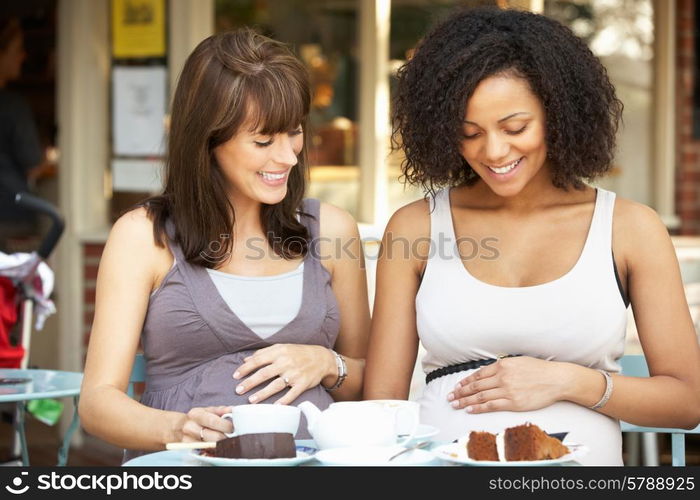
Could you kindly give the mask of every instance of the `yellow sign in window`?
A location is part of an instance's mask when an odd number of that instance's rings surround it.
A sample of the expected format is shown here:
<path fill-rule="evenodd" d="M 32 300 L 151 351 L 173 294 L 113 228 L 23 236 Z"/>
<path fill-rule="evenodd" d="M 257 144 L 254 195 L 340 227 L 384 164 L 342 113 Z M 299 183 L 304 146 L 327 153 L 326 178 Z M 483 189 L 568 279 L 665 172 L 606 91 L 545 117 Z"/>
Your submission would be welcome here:
<path fill-rule="evenodd" d="M 166 53 L 165 6 L 165 0 L 112 0 L 112 52 L 114 58 L 139 58 L 164 57 Z"/>

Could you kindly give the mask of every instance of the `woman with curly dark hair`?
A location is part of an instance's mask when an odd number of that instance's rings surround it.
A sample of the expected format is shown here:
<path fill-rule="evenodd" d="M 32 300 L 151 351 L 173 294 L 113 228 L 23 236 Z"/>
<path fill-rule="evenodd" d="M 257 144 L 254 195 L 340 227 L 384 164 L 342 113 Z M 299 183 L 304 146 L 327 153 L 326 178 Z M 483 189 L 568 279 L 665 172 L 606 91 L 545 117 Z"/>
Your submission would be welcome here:
<path fill-rule="evenodd" d="M 591 451 L 578 459 L 583 464 L 622 464 L 619 419 L 646 426 L 694 428 L 700 420 L 700 351 L 684 294 L 678 263 L 667 230 L 653 210 L 586 183 L 610 170 L 622 107 L 601 63 L 571 31 L 549 18 L 525 12 L 480 9 L 460 11 L 433 29 L 418 46 L 413 58 L 400 70 L 393 117 L 395 138 L 405 150 L 404 173 L 409 182 L 422 185 L 430 195 L 397 211 L 387 226 L 377 273 L 377 289 L 363 395 L 369 399 L 406 399 L 420 339 L 428 354 L 422 360 L 427 382 L 421 401 L 421 422 L 440 428 L 438 439 L 451 440 L 475 431 L 497 432 L 530 421 L 548 432 L 569 432 L 568 440 L 586 445 Z M 619 376 L 630 302 L 651 375 L 647 380 Z M 397 244 L 416 250 L 408 256 L 397 252 Z"/>

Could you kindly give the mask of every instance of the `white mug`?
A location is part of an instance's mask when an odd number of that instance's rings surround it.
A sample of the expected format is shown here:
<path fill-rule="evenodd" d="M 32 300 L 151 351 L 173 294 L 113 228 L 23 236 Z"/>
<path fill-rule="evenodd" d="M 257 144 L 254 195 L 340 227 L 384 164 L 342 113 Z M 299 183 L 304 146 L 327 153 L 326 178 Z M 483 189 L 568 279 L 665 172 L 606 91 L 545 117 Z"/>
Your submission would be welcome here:
<path fill-rule="evenodd" d="M 233 406 L 231 412 L 223 415 L 222 418 L 231 420 L 234 428 L 232 433 L 225 434 L 228 438 L 246 434 L 261 433 L 287 433 L 296 434 L 300 421 L 301 412 L 298 407 L 293 406 L 273 404 L 248 404 Z"/>

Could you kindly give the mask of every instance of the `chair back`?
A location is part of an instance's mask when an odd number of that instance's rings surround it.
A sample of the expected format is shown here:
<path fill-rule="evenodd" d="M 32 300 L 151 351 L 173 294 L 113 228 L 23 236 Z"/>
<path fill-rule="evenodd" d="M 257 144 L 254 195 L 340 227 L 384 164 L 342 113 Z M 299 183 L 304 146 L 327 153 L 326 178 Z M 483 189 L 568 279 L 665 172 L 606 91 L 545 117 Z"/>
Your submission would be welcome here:
<path fill-rule="evenodd" d="M 620 359 L 620 363 L 623 375 L 637 377 L 649 377 L 649 370 L 644 355 L 625 355 Z"/>
<path fill-rule="evenodd" d="M 138 353 L 135 357 L 134 362 L 130 376 L 127 393 L 132 399 L 134 396 L 134 383 L 144 382 L 146 377 L 146 361 L 142 353 Z"/>
<path fill-rule="evenodd" d="M 693 430 L 670 428 L 644 427 L 631 424 L 621 421 L 620 423 L 622 432 L 640 432 L 663 433 L 670 433 L 672 438 L 672 466 L 685 466 L 685 434 L 692 433 L 696 434 L 700 432 L 700 425 Z M 621 374 L 626 376 L 641 377 L 649 377 L 649 371 L 644 355 L 625 355 L 620 360 L 622 370 Z"/>

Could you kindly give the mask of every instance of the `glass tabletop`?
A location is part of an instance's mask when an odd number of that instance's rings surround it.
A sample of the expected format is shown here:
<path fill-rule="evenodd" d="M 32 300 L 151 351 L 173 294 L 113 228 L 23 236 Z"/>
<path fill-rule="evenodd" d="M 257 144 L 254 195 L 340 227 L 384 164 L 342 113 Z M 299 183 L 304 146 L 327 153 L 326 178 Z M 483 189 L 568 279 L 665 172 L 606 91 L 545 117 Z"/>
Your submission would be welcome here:
<path fill-rule="evenodd" d="M 132 459 L 121 465 L 129 467 L 134 466 L 140 467 L 159 466 L 175 466 L 179 467 L 186 466 L 209 466 L 210 464 L 197 459 L 193 457 L 193 450 L 168 450 L 145 454 Z M 311 439 L 297 439 L 295 442 L 297 449 L 312 454 L 318 451 L 316 443 Z M 423 461 L 420 465 L 455 465 L 432 457 L 430 461 Z M 298 464 L 304 466 L 315 466 L 326 465 L 314 458 Z M 266 465 L 268 464 L 257 463 L 255 465 Z M 289 465 L 298 465 L 289 463 Z"/>
<path fill-rule="evenodd" d="M 156 452 L 141 455 L 121 464 L 125 466 L 207 466 L 207 464 L 192 457 L 192 450 L 168 450 L 164 451 Z M 315 450 L 317 447 L 315 443 L 312 439 L 296 439 L 295 443 L 297 447 L 303 447 Z"/>
<path fill-rule="evenodd" d="M 174 466 L 172 467 L 193 466 L 207 466 L 211 465 L 193 457 L 193 450 L 168 450 L 145 454 L 132 459 L 122 464 L 124 466 L 149 467 Z M 419 463 L 408 463 L 405 465 L 450 466 L 459 466 L 465 464 L 459 464 L 449 460 L 445 460 L 436 455 L 429 461 L 422 461 Z M 304 449 L 309 448 L 312 454 L 317 447 L 314 441 L 309 439 L 295 440 L 298 449 Z M 299 464 L 303 466 L 316 466 L 325 465 L 314 458 Z M 426 450 L 436 449 L 447 443 L 433 441 Z M 562 466 L 578 466 L 578 462 L 570 462 L 556 464 Z M 503 465 L 513 466 L 513 464 L 504 464 Z M 361 462 L 355 465 L 363 465 Z M 344 465 L 339 463 L 334 465 Z"/>
<path fill-rule="evenodd" d="M 0 402 L 13 402 L 39 399 L 75 396 L 79 394 L 82 381 L 83 374 L 78 372 L 35 369 L 0 369 Z"/>

